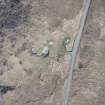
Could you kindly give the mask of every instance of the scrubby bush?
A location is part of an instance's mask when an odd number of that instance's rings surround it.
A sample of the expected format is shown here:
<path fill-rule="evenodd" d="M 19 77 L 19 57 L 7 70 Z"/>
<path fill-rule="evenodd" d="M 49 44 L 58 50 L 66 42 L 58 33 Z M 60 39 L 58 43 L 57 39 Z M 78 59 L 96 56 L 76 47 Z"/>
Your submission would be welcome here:
<path fill-rule="evenodd" d="M 13 28 L 27 20 L 27 16 L 29 9 L 22 4 L 21 0 L 0 0 L 0 28 L 3 27 L 9 28 Z"/>

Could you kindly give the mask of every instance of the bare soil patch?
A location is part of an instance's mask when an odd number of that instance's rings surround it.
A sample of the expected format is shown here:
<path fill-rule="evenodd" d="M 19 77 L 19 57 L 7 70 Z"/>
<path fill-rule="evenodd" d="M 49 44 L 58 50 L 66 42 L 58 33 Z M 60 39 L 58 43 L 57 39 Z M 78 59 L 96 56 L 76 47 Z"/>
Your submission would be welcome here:
<path fill-rule="evenodd" d="M 82 13 L 81 11 L 83 0 L 20 0 L 7 0 L 5 3 L 5 0 L 0 0 L 0 28 L 1 26 L 0 33 L 0 83 L 5 86 L 16 86 L 16 89 L 12 91 L 8 91 L 4 94 L 0 96 L 0 105 L 62 105 L 63 97 L 63 93 L 62 93 L 64 82 L 67 76 L 70 56 L 69 50 L 71 50 L 75 35 L 78 30 L 80 19 Z M 43 57 L 41 53 L 45 47 L 48 47 L 49 53 L 46 57 Z"/>

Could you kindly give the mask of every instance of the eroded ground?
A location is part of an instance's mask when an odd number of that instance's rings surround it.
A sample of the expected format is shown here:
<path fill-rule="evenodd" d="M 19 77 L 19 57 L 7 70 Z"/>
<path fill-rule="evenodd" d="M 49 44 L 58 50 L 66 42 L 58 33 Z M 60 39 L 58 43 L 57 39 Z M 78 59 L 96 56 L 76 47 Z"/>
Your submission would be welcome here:
<path fill-rule="evenodd" d="M 0 105 L 62 105 L 63 97 L 62 91 L 65 79 L 67 76 L 68 66 L 70 55 L 68 50 L 71 50 L 75 35 L 78 30 L 79 23 L 82 12 L 81 9 L 83 0 L 21 0 L 23 1 L 17 0 L 8 0 L 5 2 L 4 0 L 0 0 L 0 13 L 1 11 L 0 18 L 0 73 L 0 84 L 8 86 L 16 86 L 16 90 L 6 92 L 5 94 L 1 94 L 0 99 Z M 32 49 L 33 47 L 35 52 L 36 51 L 46 46 L 50 47 L 49 48 L 49 55 L 46 57 L 42 57 L 41 55 L 33 54 Z M 70 37 L 70 42 L 65 49 L 64 39 Z M 47 45 L 50 40 L 52 42 L 51 46 Z"/>

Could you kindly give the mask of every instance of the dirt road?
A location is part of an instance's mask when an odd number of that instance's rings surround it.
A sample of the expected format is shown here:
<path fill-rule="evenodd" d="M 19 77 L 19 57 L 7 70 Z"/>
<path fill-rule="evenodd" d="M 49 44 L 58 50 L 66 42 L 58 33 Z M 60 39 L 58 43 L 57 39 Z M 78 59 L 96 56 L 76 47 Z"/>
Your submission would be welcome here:
<path fill-rule="evenodd" d="M 79 58 L 78 69 L 77 67 L 74 73 L 73 83 L 72 90 L 72 97 L 70 105 L 105 105 L 105 1 L 103 0 L 93 0 L 92 3 L 89 14 L 88 19 L 86 24 L 85 29 L 83 33 L 83 38 L 82 38 L 80 51 Z"/>

